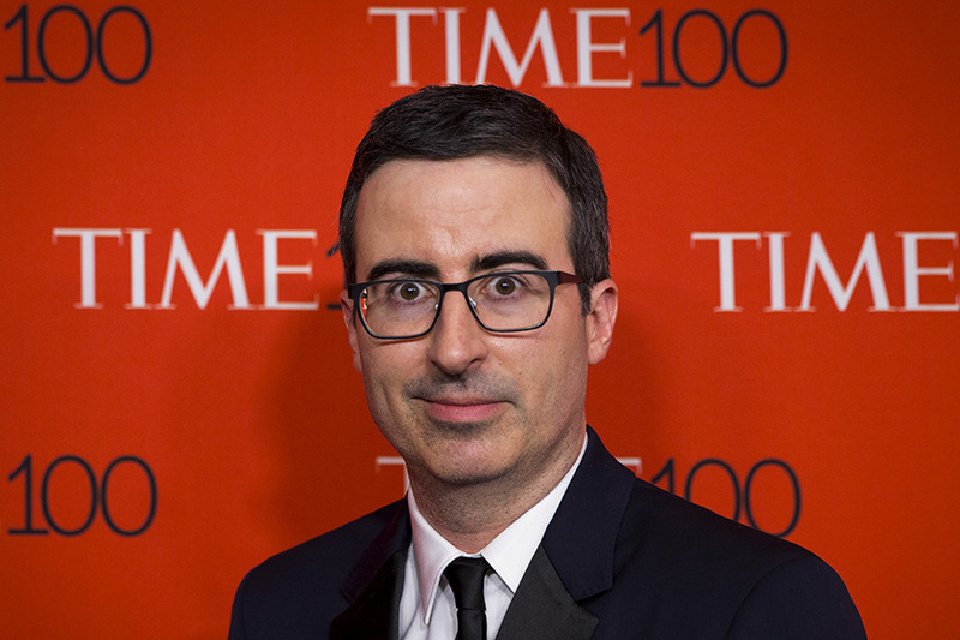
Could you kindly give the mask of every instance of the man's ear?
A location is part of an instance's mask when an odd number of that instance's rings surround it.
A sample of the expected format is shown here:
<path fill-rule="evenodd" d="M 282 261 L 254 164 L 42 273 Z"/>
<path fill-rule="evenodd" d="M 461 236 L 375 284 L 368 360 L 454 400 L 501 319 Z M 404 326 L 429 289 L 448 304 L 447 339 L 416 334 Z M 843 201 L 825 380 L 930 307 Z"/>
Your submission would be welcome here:
<path fill-rule="evenodd" d="M 352 301 L 347 296 L 346 289 L 340 293 L 340 303 L 343 320 L 347 330 L 349 344 L 353 354 L 353 361 L 354 367 L 357 371 L 362 373 L 362 366 L 359 351 L 357 329 Z"/>
<path fill-rule="evenodd" d="M 612 341 L 612 335 L 618 312 L 618 289 L 616 283 L 611 279 L 606 279 L 594 285 L 591 290 L 591 303 L 590 310 L 586 317 L 586 327 L 588 343 L 588 364 L 597 364 L 605 358 Z"/>

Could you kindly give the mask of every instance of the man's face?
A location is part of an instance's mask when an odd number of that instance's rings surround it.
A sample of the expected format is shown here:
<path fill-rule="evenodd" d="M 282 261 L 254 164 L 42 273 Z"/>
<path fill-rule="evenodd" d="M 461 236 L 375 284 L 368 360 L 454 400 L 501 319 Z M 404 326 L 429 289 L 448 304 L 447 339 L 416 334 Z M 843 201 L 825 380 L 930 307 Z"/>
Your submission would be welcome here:
<path fill-rule="evenodd" d="M 514 334 L 491 334 L 477 324 L 460 292 L 447 293 L 440 316 L 431 333 L 417 339 L 381 340 L 368 336 L 344 300 L 344 316 L 357 369 L 363 374 L 368 406 L 381 431 L 405 459 L 415 487 L 419 478 L 459 485 L 499 480 L 518 483 L 549 475 L 556 464 L 569 465 L 579 448 L 585 426 L 584 406 L 588 365 L 605 357 L 616 312 L 616 288 L 610 280 L 594 287 L 594 310 L 583 316 L 576 284 L 557 286 L 552 313 L 543 328 Z M 456 283 L 483 273 L 514 269 L 545 269 L 575 272 L 566 240 L 570 214 L 565 194 L 541 163 L 524 163 L 484 156 L 445 161 L 400 160 L 387 163 L 371 176 L 360 191 L 356 220 L 356 280 L 413 277 Z"/>

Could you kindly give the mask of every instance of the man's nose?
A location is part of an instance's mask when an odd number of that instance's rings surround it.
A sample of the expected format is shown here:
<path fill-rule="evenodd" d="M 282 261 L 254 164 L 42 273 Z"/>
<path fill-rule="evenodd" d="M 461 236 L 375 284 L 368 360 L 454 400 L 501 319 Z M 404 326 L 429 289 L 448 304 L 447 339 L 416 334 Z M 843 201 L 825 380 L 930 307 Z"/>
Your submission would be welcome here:
<path fill-rule="evenodd" d="M 448 375 L 460 375 L 485 358 L 487 351 L 487 334 L 474 317 L 468 306 L 469 302 L 461 292 L 450 291 L 445 296 L 439 317 L 428 337 L 430 341 L 428 352 L 429 358 L 435 366 Z"/>

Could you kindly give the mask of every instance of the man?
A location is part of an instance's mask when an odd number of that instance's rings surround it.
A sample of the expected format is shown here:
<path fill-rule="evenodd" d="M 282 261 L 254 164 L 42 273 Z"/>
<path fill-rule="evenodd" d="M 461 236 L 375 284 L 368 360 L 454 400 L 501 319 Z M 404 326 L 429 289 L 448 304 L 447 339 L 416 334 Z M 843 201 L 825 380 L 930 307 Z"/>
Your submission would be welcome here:
<path fill-rule="evenodd" d="M 609 275 L 606 200 L 597 162 L 589 145 L 535 98 L 491 86 L 427 87 L 379 112 L 358 148 L 342 200 L 339 235 L 346 287 L 340 300 L 356 367 L 363 375 L 368 406 L 377 425 L 406 462 L 411 487 L 407 498 L 268 560 L 248 574 L 236 592 L 230 638 L 582 639 L 647 638 L 863 638 L 863 626 L 841 580 L 823 561 L 799 547 L 736 524 L 642 482 L 616 462 L 587 424 L 584 410 L 588 366 L 602 361 L 610 345 L 618 307 L 618 288 Z"/>

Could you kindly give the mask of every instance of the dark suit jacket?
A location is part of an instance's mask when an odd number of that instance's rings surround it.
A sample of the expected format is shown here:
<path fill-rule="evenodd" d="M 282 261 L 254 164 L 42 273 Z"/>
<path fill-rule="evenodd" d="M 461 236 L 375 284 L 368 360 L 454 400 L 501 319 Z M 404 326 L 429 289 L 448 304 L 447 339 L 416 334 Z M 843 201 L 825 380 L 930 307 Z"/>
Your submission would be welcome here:
<path fill-rule="evenodd" d="M 609 454 L 591 429 L 586 453 L 516 593 L 498 634 L 500 640 L 585 640 L 693 638 L 768 639 L 841 639 L 866 638 L 859 615 L 841 579 L 827 564 L 803 548 L 737 524 L 635 478 Z M 406 502 L 402 500 L 267 560 L 246 576 L 235 593 L 230 640 L 291 639 L 389 639 L 397 636 L 397 613 L 411 532 Z"/>

